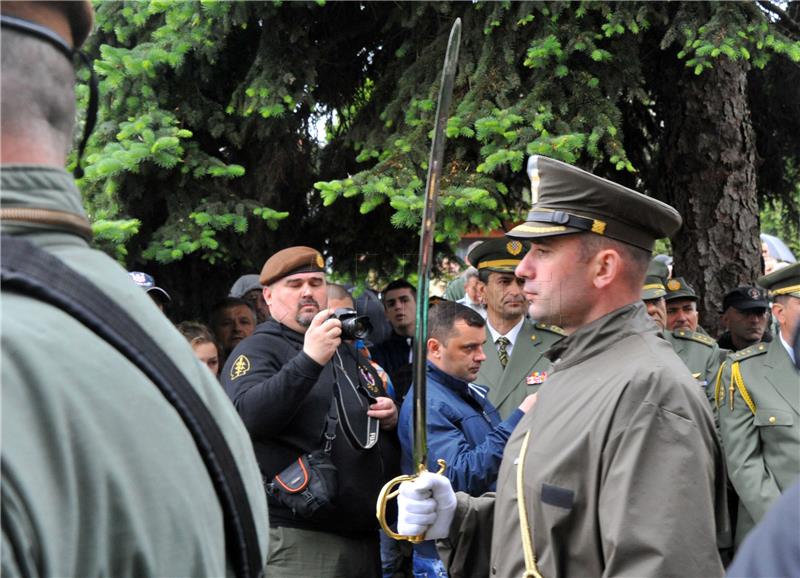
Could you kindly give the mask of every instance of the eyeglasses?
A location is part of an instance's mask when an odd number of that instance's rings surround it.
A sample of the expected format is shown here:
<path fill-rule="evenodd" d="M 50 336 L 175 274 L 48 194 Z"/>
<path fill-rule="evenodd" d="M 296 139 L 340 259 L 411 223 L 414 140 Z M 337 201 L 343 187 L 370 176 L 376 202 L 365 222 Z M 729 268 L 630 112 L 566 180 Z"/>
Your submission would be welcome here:
<path fill-rule="evenodd" d="M 89 87 L 90 91 L 86 117 L 83 133 L 78 149 L 76 167 L 74 172 L 75 178 L 81 178 L 83 174 L 81 162 L 88 140 L 96 124 L 98 107 L 98 82 L 90 59 L 84 52 L 69 47 L 63 38 L 48 28 L 28 20 L 4 14 L 0 16 L 0 25 L 18 32 L 29 35 L 46 42 L 55 48 L 74 64 L 74 59 L 77 55 L 88 68 L 90 75 Z"/>

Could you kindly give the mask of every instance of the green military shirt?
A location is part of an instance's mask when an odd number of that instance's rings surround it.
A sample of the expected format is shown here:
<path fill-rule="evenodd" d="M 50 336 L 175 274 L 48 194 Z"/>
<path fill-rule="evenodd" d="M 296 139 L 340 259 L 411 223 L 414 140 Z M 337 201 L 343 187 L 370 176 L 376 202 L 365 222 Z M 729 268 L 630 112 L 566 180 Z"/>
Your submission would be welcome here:
<path fill-rule="evenodd" d="M 198 450 L 182 420 L 160 391 L 134 366 L 109 345 L 65 312 L 22 294 L 3 292 L 0 313 L 2 321 L 2 575 L 83 576 L 223 576 L 232 572 L 226 557 L 222 510 Z M 3 222 L 3 233 L 21 237 L 53 254 L 96 284 L 103 292 L 126 308 L 173 360 L 206 403 L 228 441 L 245 483 L 262 549 L 262 558 L 266 560 L 268 529 L 266 501 L 250 438 L 226 395 L 210 371 L 197 360 L 187 342 L 115 261 L 89 246 L 83 238 L 56 225 Z M 56 167 L 2 166 L 2 208 L 35 208 L 62 211 L 85 220 L 79 193 L 70 175 Z"/>
<path fill-rule="evenodd" d="M 724 356 L 720 354 L 720 349 L 716 341 L 702 333 L 684 329 L 677 329 L 671 332 L 664 331 L 664 337 L 672 346 L 678 356 L 688 368 L 711 403 L 714 399 L 714 386 L 721 363 Z"/>
<path fill-rule="evenodd" d="M 559 327 L 531 322 L 524 320 L 516 339 L 505 370 L 501 365 L 497 347 L 492 340 L 492 335 L 487 325 L 484 351 L 486 358 L 474 383 L 489 387 L 488 398 L 500 413 L 502 419 L 507 419 L 518 407 L 526 396 L 537 391 L 547 378 L 552 363 L 544 356 L 550 347 L 562 339 L 565 334 Z"/>
<path fill-rule="evenodd" d="M 757 344 L 729 355 L 723 369 L 717 393 L 718 417 L 722 441 L 725 451 L 730 479 L 739 497 L 739 508 L 735 538 L 738 546 L 753 526 L 759 522 L 771 505 L 800 475 L 800 375 L 780 339 L 777 335 L 772 342 Z"/>

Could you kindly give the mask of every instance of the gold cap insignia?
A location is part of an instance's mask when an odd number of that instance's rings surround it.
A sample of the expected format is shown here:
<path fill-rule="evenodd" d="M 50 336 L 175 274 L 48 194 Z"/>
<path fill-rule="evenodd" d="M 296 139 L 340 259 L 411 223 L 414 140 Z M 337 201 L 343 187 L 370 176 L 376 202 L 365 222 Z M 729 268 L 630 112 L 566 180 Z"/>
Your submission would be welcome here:
<path fill-rule="evenodd" d="M 516 240 L 512 240 L 507 243 L 506 248 L 507 252 L 512 255 L 515 256 L 521 253 L 523 247 L 521 242 Z"/>
<path fill-rule="evenodd" d="M 667 284 L 667 289 L 670 291 L 674 291 L 672 292 L 679 290 L 681 287 L 681 283 L 674 279 L 670 279 Z"/>
<path fill-rule="evenodd" d="M 317 253 L 316 258 L 316 263 L 319 268 L 324 268 L 324 260 L 321 254 Z"/>
<path fill-rule="evenodd" d="M 250 371 L 251 365 L 249 360 L 244 354 L 239 355 L 231 367 L 230 374 L 231 380 L 234 380 L 244 375 Z"/>

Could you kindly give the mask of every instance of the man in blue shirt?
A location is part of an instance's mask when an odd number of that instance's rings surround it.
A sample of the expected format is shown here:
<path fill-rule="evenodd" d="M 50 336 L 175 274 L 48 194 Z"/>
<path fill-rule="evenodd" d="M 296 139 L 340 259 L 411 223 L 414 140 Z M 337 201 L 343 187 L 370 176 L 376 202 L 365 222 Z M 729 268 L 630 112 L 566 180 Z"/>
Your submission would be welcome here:
<path fill-rule="evenodd" d="M 486 358 L 482 347 L 486 339 L 485 321 L 479 314 L 467 306 L 453 302 L 443 301 L 430 309 L 428 324 L 427 357 L 427 435 L 429 462 L 426 467 L 433 471 L 437 471 L 436 459 L 444 459 L 446 463 L 445 473 L 455 490 L 477 495 L 494 489 L 506 441 L 519 420 L 535 403 L 535 394 L 527 397 L 519 407 L 504 422 L 486 397 L 487 388 L 472 383 Z M 416 473 L 416 466 L 412 461 L 413 433 L 413 395 L 407 395 L 402 407 L 398 427 L 402 450 L 401 462 L 404 473 Z M 448 575 L 439 559 L 433 540 L 414 545 L 414 576 L 440 577 Z"/>

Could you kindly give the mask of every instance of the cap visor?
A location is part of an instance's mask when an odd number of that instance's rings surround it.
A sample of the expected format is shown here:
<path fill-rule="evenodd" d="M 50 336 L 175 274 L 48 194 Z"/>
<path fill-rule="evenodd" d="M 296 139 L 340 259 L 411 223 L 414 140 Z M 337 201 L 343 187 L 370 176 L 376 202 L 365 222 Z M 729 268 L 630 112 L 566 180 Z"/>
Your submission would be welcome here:
<path fill-rule="evenodd" d="M 146 293 L 151 294 L 155 293 L 158 298 L 165 302 L 170 302 L 171 298 L 166 291 L 159 287 L 152 287 L 148 289 Z"/>

